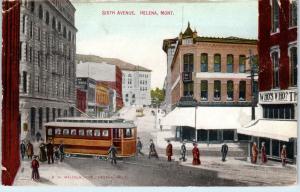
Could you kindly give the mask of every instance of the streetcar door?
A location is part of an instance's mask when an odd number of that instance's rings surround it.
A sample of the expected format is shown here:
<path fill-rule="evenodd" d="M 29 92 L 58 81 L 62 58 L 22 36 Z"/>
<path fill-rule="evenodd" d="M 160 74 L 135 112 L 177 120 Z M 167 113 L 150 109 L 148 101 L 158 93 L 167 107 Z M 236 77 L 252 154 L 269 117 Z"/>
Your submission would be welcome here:
<path fill-rule="evenodd" d="M 115 128 L 113 130 L 113 143 L 115 147 L 116 147 L 118 151 L 121 150 L 121 129 Z"/>

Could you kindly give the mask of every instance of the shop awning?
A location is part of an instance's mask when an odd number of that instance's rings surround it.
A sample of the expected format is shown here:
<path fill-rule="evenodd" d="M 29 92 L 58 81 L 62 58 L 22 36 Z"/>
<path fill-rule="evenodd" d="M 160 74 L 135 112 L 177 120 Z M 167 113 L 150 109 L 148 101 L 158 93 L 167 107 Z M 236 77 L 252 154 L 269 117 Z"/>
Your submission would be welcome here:
<path fill-rule="evenodd" d="M 289 139 L 293 138 L 297 138 L 297 121 L 295 120 L 279 120 L 271 119 L 273 120 L 267 119 L 260 119 L 247 125 L 237 130 L 238 133 L 257 137 L 261 137 L 279 140 L 284 141 L 289 141 Z"/>
<path fill-rule="evenodd" d="M 215 107 L 199 106 L 197 108 L 196 116 L 197 121 L 196 124 L 197 129 L 237 129 L 247 124 L 251 121 L 251 107 Z M 161 120 L 161 125 L 168 126 L 186 126 L 195 127 L 195 107 L 177 107 L 171 112 Z"/>

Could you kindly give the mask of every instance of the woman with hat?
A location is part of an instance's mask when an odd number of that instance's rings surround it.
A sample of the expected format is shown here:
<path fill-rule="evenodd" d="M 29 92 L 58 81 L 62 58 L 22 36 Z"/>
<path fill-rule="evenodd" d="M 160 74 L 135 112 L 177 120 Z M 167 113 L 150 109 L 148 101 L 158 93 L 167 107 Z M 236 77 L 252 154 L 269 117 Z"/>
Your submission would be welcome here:
<path fill-rule="evenodd" d="M 193 148 L 192 152 L 193 156 L 193 160 L 192 164 L 195 165 L 200 165 L 201 164 L 200 157 L 200 152 L 197 146 L 197 143 L 193 143 L 194 148 Z"/>
<path fill-rule="evenodd" d="M 267 163 L 267 159 L 266 152 L 265 142 L 262 142 L 261 153 L 261 160 L 263 164 Z"/>

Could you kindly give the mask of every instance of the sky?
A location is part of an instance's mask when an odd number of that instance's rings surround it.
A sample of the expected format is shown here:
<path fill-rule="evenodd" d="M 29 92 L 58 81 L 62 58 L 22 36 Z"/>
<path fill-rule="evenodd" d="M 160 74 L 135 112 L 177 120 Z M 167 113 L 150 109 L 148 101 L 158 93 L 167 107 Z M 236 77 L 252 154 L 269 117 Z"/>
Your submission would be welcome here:
<path fill-rule="evenodd" d="M 77 53 L 82 54 L 91 54 L 106 57 L 117 58 L 133 64 L 143 66 L 152 70 L 151 88 L 157 87 L 162 88 L 166 74 L 166 55 L 162 48 L 163 39 L 176 38 L 180 32 L 185 30 L 189 21 L 192 29 L 196 29 L 199 36 L 222 37 L 235 36 L 244 38 L 257 39 L 258 27 L 258 2 L 255 0 L 241 0 L 237 1 L 233 0 L 206 0 L 195 3 L 102 3 L 79 3 L 75 1 L 73 3 L 76 9 L 75 16 L 75 25 L 78 30 L 77 35 Z M 141 15 L 139 11 L 157 11 L 159 15 Z M 117 15 L 117 11 L 134 11 L 135 15 Z M 166 11 L 173 11 L 173 15 L 160 15 L 160 11 Z M 115 11 L 116 14 L 104 15 L 102 11 Z"/>

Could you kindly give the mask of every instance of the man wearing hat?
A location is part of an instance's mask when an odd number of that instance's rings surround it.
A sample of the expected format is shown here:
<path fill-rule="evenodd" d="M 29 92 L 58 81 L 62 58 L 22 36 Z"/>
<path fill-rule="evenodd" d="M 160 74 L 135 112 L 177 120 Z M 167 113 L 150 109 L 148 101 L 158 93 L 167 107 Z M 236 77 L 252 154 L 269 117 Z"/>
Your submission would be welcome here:
<path fill-rule="evenodd" d="M 138 139 L 137 144 L 137 155 L 140 154 L 144 156 L 144 153 L 141 152 L 143 144 L 142 146 L 142 142 L 141 142 L 139 137 L 137 137 L 137 141 Z"/>
<path fill-rule="evenodd" d="M 282 164 L 283 167 L 286 166 L 287 153 L 286 149 L 286 145 L 283 145 L 281 152 L 281 156 Z"/>
<path fill-rule="evenodd" d="M 267 163 L 267 159 L 266 152 L 265 142 L 262 142 L 261 153 L 261 160 L 263 164 Z"/>
<path fill-rule="evenodd" d="M 150 160 L 151 156 L 155 156 L 158 160 L 158 155 L 156 151 L 155 146 L 152 139 L 150 139 L 150 145 L 149 150 L 150 148 L 149 153 L 149 158 Z"/>
<path fill-rule="evenodd" d="M 26 151 L 26 146 L 24 142 L 24 140 L 22 140 L 22 143 L 20 145 L 20 150 L 22 159 L 23 161 Z"/>
<path fill-rule="evenodd" d="M 54 163 L 54 159 L 53 155 L 54 151 L 54 147 L 51 140 L 49 140 L 47 146 L 46 144 L 47 150 L 48 165 L 49 163 L 50 165 L 50 159 L 52 163 Z"/>
<path fill-rule="evenodd" d="M 34 155 L 33 158 L 31 165 L 32 171 L 32 180 L 33 180 L 35 181 L 40 179 L 38 168 L 39 168 L 39 162 L 37 161 L 37 157 L 38 156 Z"/>
<path fill-rule="evenodd" d="M 172 147 L 172 143 L 171 145 L 170 140 L 167 140 L 168 144 L 166 150 L 166 154 L 168 158 L 169 163 L 171 161 L 171 157 L 173 154 Z"/>
<path fill-rule="evenodd" d="M 184 140 L 181 146 L 181 151 L 180 149 L 181 157 L 180 156 L 179 160 L 183 160 L 184 163 L 186 160 L 185 155 L 186 157 L 186 149 L 185 142 Z"/>

